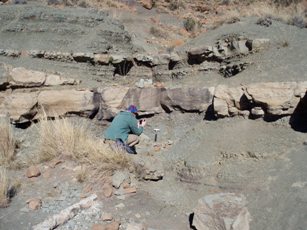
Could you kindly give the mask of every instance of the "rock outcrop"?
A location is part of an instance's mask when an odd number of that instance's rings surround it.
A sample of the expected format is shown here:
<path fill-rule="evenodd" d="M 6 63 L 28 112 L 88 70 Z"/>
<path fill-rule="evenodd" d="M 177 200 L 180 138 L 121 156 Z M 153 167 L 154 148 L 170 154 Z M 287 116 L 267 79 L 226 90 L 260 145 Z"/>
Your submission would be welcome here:
<path fill-rule="evenodd" d="M 213 102 L 214 110 L 217 117 L 224 117 L 240 115 L 255 117 L 278 117 L 291 115 L 294 111 L 300 101 L 305 95 L 307 88 L 307 82 L 271 82 L 267 83 L 257 83 L 239 87 L 238 88 L 223 86 L 219 86 L 216 88 Z"/>
<path fill-rule="evenodd" d="M 140 109 L 140 114 L 147 115 L 165 112 L 169 113 L 175 110 L 187 112 L 205 113 L 209 107 L 213 107 L 214 114 L 218 118 L 234 116 L 242 116 L 252 118 L 276 118 L 292 115 L 297 106 L 305 95 L 307 90 L 307 82 L 276 82 L 256 83 L 248 85 L 242 85 L 238 87 L 229 87 L 225 85 L 219 85 L 216 87 L 192 87 L 168 88 L 161 86 L 158 87 L 148 84 L 138 88 L 121 86 L 99 88 L 95 90 L 89 89 L 55 88 L 54 86 L 75 84 L 80 83 L 73 79 L 65 78 L 59 75 L 52 74 L 21 68 L 11 68 L 8 72 L 2 68 L 0 82 L 0 107 L 2 115 L 8 115 L 11 120 L 18 123 L 38 119 L 44 114 L 50 117 L 59 116 L 64 116 L 68 114 L 75 114 L 93 117 L 97 114 L 97 119 L 110 119 L 116 115 L 121 109 L 125 109 L 129 104 L 134 104 Z"/>
<path fill-rule="evenodd" d="M 197 206 L 194 210 L 194 217 L 192 225 L 198 230 L 209 230 L 213 229 L 220 230 L 249 230 L 250 214 L 246 206 L 246 198 L 242 195 L 238 195 L 231 193 L 220 193 L 206 196 L 200 199 Z"/>

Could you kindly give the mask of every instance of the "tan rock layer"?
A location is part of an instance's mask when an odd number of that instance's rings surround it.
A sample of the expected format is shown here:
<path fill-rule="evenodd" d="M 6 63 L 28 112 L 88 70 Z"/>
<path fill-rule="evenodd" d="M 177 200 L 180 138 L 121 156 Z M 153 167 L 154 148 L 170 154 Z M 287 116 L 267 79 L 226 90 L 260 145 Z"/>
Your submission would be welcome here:
<path fill-rule="evenodd" d="M 193 112 L 202 113 L 207 111 L 209 106 L 213 106 L 214 112 L 217 117 L 224 117 L 241 115 L 249 117 L 274 116 L 287 116 L 292 114 L 301 100 L 306 96 L 307 82 L 276 82 L 274 83 L 259 83 L 236 87 L 231 87 L 220 85 L 215 88 L 158 88 L 152 87 L 144 88 L 112 87 L 99 89 L 94 92 L 87 89 L 82 90 L 72 89 L 49 90 L 26 92 L 17 90 L 0 92 L 0 114 L 7 115 L 15 122 L 23 122 L 40 118 L 44 112 L 50 117 L 58 116 L 62 116 L 72 113 L 82 116 L 93 116 L 98 112 L 97 119 L 109 119 L 115 116 L 116 113 L 125 108 L 130 104 L 135 104 L 139 109 L 141 114 L 153 114 L 178 110 L 185 112 Z"/>
<path fill-rule="evenodd" d="M 0 84 L 6 86 L 6 88 L 25 88 L 38 87 L 47 86 L 68 85 L 73 85 L 78 84 L 81 82 L 80 81 L 70 78 L 65 78 L 59 75 L 53 74 L 48 74 L 44 72 L 31 70 L 22 67 L 18 67 L 16 68 L 12 68 L 9 70 L 7 70 L 6 77 L 2 81 Z"/>
<path fill-rule="evenodd" d="M 216 88 L 213 101 L 214 111 L 217 117 L 225 117 L 229 116 L 242 115 L 246 116 L 263 114 L 263 116 L 284 116 L 291 115 L 294 111 L 299 103 L 305 95 L 307 90 L 307 82 L 269 82 L 267 83 L 257 83 L 239 87 L 233 87 L 233 88 L 221 85 Z M 253 111 L 257 111 L 257 114 L 253 114 Z"/>

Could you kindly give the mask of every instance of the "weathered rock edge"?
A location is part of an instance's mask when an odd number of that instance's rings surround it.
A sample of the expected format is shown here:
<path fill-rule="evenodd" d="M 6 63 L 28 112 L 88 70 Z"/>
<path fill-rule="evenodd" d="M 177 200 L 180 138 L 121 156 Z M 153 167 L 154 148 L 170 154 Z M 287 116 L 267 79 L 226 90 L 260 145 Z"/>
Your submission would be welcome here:
<path fill-rule="evenodd" d="M 151 115 L 165 112 L 170 113 L 175 110 L 183 112 L 206 113 L 213 113 L 218 118 L 237 116 L 242 116 L 250 118 L 269 117 L 280 117 L 292 115 L 300 102 L 306 100 L 307 82 L 279 82 L 259 83 L 236 87 L 229 87 L 224 85 L 220 85 L 216 87 L 188 88 L 159 88 L 155 87 L 139 88 L 117 87 L 110 87 L 95 89 L 48 89 L 44 88 L 28 90 L 12 90 L 0 91 L 0 115 L 7 116 L 15 123 L 20 123 L 38 119 L 45 113 L 50 117 L 63 116 L 71 114 L 100 119 L 111 119 L 116 113 L 125 108 L 130 104 L 135 104 L 140 109 L 140 113 L 144 115 Z"/>
<path fill-rule="evenodd" d="M 158 81 L 165 81 L 174 78 L 181 78 L 188 73 L 191 66 L 196 70 L 201 72 L 214 70 L 219 72 L 225 77 L 230 77 L 237 74 L 245 69 L 251 63 L 240 62 L 235 64 L 229 61 L 235 57 L 248 55 L 268 47 L 270 43 L 269 39 L 258 38 L 253 40 L 242 37 L 230 40 L 227 38 L 219 40 L 215 45 L 211 46 L 204 45 L 199 47 L 195 47 L 179 52 L 174 51 L 156 55 L 152 55 L 144 53 L 129 54 L 119 53 L 105 53 L 83 52 L 67 52 L 39 50 L 22 50 L 0 49 L 0 56 L 13 57 L 11 58 L 28 57 L 39 59 L 44 59 L 61 62 L 88 63 L 92 65 L 111 66 L 112 71 L 112 75 L 117 74 L 121 75 L 136 74 L 139 68 L 146 72 L 149 77 L 153 77 Z"/>
<path fill-rule="evenodd" d="M 94 194 L 90 196 L 73 205 L 72 205 L 65 209 L 61 211 L 61 212 L 50 217 L 41 223 L 37 224 L 38 225 L 33 226 L 33 230 L 49 230 L 54 229 L 61 225 L 62 225 L 75 216 L 80 210 L 88 208 L 92 205 L 93 201 L 97 199 L 97 196 L 98 195 Z"/>

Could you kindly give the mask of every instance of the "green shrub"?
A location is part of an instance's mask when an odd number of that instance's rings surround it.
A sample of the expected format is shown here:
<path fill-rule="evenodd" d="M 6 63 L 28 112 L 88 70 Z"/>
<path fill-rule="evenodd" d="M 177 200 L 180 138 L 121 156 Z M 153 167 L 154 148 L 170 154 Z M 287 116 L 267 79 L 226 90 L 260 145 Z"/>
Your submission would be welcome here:
<path fill-rule="evenodd" d="M 196 25 L 196 23 L 194 19 L 190 17 L 188 17 L 188 18 L 184 20 L 183 24 L 185 29 L 190 32 L 194 30 Z"/>

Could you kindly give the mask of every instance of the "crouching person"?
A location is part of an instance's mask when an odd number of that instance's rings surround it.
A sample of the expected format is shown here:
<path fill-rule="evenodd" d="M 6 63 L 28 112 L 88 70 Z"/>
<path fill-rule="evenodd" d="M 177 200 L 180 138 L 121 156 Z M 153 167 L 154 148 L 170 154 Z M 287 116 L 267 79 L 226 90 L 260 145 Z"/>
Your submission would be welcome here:
<path fill-rule="evenodd" d="M 129 153 L 136 154 L 135 145 L 139 143 L 139 137 L 143 132 L 146 121 L 144 120 L 137 121 L 136 117 L 138 110 L 135 105 L 130 105 L 126 111 L 122 111 L 116 115 L 111 124 L 105 132 L 104 135 L 106 140 L 110 140 L 115 141 L 117 146 L 125 150 Z"/>

